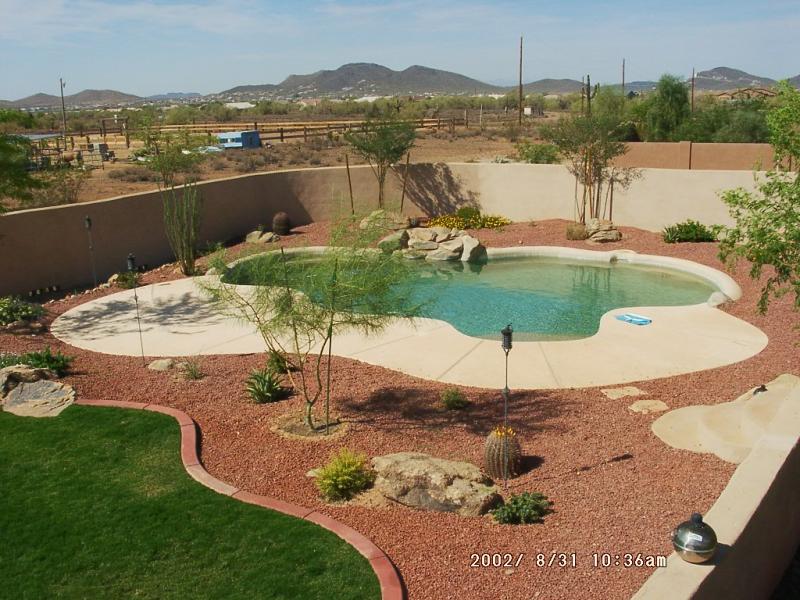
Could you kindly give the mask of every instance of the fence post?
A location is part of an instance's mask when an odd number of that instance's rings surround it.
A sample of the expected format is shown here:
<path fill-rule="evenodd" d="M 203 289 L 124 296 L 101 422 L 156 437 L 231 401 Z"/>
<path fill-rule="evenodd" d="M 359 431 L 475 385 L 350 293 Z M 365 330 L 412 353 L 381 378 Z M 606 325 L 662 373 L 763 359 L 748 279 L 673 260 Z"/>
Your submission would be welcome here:
<path fill-rule="evenodd" d="M 284 128 L 282 127 L 279 128 L 280 137 L 280 141 L 283 142 L 284 142 Z"/>
<path fill-rule="evenodd" d="M 303 136 L 304 142 L 307 142 L 308 140 L 308 128 L 305 124 L 303 127 Z"/>

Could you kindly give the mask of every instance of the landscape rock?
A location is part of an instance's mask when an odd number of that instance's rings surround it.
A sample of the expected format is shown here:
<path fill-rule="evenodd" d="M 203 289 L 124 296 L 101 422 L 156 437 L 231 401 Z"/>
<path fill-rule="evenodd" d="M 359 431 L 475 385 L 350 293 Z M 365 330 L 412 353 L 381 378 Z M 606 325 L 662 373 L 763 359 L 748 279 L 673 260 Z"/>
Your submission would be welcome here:
<path fill-rule="evenodd" d="M 432 228 L 413 228 L 408 230 L 409 239 L 414 240 L 428 241 L 431 242 L 436 241 L 436 231 Z"/>
<path fill-rule="evenodd" d="M 409 452 L 402 452 L 373 458 L 372 465 L 377 475 L 374 487 L 384 496 L 399 503 L 416 508 L 444 512 L 454 512 L 462 516 L 480 516 L 502 501 L 497 489 L 478 467 L 470 463 L 445 460 L 421 453 Z"/>
<path fill-rule="evenodd" d="M 409 236 L 406 230 L 401 230 L 388 235 L 379 241 L 377 245 L 384 253 L 390 254 L 397 250 L 401 250 L 407 247 Z"/>
<path fill-rule="evenodd" d="M 35 335 L 43 333 L 48 329 L 45 324 L 38 321 L 18 320 L 10 323 L 5 326 L 6 332 L 16 335 Z"/>
<path fill-rule="evenodd" d="M 646 392 L 634 386 L 624 386 L 622 387 L 601 389 L 601 393 L 611 400 L 614 400 L 625 397 L 632 396 L 646 395 Z"/>
<path fill-rule="evenodd" d="M 410 248 L 401 251 L 403 258 L 414 260 L 424 259 L 426 257 L 426 253 L 424 251 L 411 249 Z"/>
<path fill-rule="evenodd" d="M 255 230 L 247 234 L 245 240 L 246 243 L 268 243 L 276 241 L 280 239 L 280 236 L 272 232 L 264 232 L 259 230 Z"/>
<path fill-rule="evenodd" d="M 459 260 L 461 254 L 460 250 L 455 251 L 446 249 L 440 245 L 437 249 L 429 251 L 425 256 L 425 260 L 430 261 L 452 261 Z"/>
<path fill-rule="evenodd" d="M 415 238 L 411 238 L 408 243 L 408 247 L 411 249 L 420 250 L 435 250 L 440 246 L 434 241 L 427 241 Z"/>
<path fill-rule="evenodd" d="M 628 407 L 632 412 L 647 414 L 654 412 L 661 412 L 665 411 L 669 408 L 667 404 L 659 400 L 640 400 L 635 402 Z"/>
<path fill-rule="evenodd" d="M 107 283 L 110 285 L 115 285 L 119 278 L 119 274 L 115 273 L 108 278 Z"/>
<path fill-rule="evenodd" d="M 48 369 L 31 367 L 27 365 L 17 364 L 0 369 L 0 400 L 4 397 L 21 383 L 31 383 L 45 379 L 54 379 L 58 376 L 54 372 Z"/>
<path fill-rule="evenodd" d="M 479 240 L 469 235 L 463 235 L 459 238 L 462 240 L 463 248 L 460 258 L 462 262 L 480 262 L 486 258 L 486 250 Z"/>
<path fill-rule="evenodd" d="M 378 209 L 362 219 L 359 226 L 361 230 L 376 227 L 391 230 L 396 230 L 407 229 L 410 224 L 409 218 L 383 209 Z"/>
<path fill-rule="evenodd" d="M 434 241 L 441 243 L 450 240 L 454 237 L 452 229 L 444 227 L 438 226 L 430 228 L 431 231 L 435 233 Z"/>
<path fill-rule="evenodd" d="M 3 403 L 3 410 L 19 416 L 44 417 L 52 417 L 56 416 L 75 401 L 75 391 L 70 385 L 42 379 L 31 383 L 23 382 L 13 389 L 6 397 Z"/>
<path fill-rule="evenodd" d="M 588 240 L 592 242 L 601 243 L 617 241 L 622 240 L 622 234 L 616 228 L 611 221 L 600 219 L 590 219 L 587 225 Z"/>
<path fill-rule="evenodd" d="M 452 252 L 457 252 L 460 256 L 463 249 L 463 238 L 456 238 L 448 241 L 444 241 L 439 243 L 439 248 L 448 250 Z"/>
<path fill-rule="evenodd" d="M 165 358 L 152 361 L 147 367 L 148 369 L 156 371 L 165 371 L 169 370 L 174 367 L 175 361 L 170 358 Z"/>

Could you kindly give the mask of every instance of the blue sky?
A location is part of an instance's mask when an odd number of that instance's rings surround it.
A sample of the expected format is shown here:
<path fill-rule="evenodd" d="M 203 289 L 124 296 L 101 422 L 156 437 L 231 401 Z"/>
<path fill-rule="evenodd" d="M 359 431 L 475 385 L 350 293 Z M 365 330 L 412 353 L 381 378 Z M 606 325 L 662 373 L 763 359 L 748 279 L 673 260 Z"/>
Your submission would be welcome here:
<path fill-rule="evenodd" d="M 251 0 L 172 1 L 162 0 L 0 0 L 0 99 L 15 99 L 41 91 L 57 95 L 59 76 L 67 80 L 66 94 L 89 88 L 115 89 L 140 95 L 177 91 L 216 92 L 239 84 L 278 83 L 288 75 L 335 68 L 347 62 L 375 62 L 398 70 L 417 64 L 454 71 L 485 81 L 511 83 L 515 80 L 519 35 L 525 36 L 524 81 L 550 77 L 579 79 L 588 72 L 596 82 L 618 82 L 621 59 L 627 58 L 627 80 L 655 79 L 664 72 L 688 76 L 693 66 L 702 70 L 725 65 L 775 79 L 800 74 L 800 0 L 748 1 L 618 1 L 561 0 L 520 2 L 479 0 L 431 0 L 258 2 Z"/>

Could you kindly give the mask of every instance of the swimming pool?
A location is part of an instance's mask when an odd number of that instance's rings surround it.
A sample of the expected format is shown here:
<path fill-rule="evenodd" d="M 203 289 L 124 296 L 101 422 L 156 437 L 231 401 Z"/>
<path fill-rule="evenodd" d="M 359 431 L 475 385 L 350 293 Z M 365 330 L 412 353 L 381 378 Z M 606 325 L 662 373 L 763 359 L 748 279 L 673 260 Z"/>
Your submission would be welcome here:
<path fill-rule="evenodd" d="M 449 322 L 459 332 L 473 337 L 494 339 L 507 323 L 513 323 L 516 339 L 521 341 L 577 339 L 592 336 L 597 332 L 601 316 L 610 310 L 628 307 L 693 305 L 705 302 L 719 288 L 699 276 L 668 268 L 613 261 L 598 262 L 537 256 L 507 257 L 500 256 L 480 265 L 457 262 L 413 263 L 412 298 L 422 305 L 422 316 Z M 249 284 L 248 274 L 256 257 L 234 267 L 225 277 L 230 283 Z M 294 254 L 292 260 L 314 260 L 308 255 Z"/>

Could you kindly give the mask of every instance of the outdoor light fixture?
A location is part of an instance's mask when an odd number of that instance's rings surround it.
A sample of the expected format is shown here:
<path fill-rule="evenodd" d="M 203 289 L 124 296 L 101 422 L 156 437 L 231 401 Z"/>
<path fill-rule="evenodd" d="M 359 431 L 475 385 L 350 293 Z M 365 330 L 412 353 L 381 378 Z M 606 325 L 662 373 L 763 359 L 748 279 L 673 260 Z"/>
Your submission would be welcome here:
<path fill-rule="evenodd" d="M 85 227 L 87 231 L 89 253 L 94 287 L 96 288 L 98 284 L 94 254 L 93 253 L 92 223 L 91 218 L 87 215 L 84 221 Z"/>
<path fill-rule="evenodd" d="M 510 391 L 508 387 L 508 357 L 509 353 L 512 348 L 513 328 L 510 322 L 505 328 L 501 330 L 502 340 L 502 346 L 505 356 L 505 384 L 502 393 L 504 404 L 504 419 L 503 424 L 506 434 L 503 439 L 503 455 L 504 465 L 507 465 L 508 455 L 508 425 L 507 421 L 508 415 L 508 404 Z M 504 466 L 504 488 L 507 487 L 507 476 L 506 469 Z"/>
<path fill-rule="evenodd" d="M 127 268 L 131 275 L 134 293 L 134 297 L 135 303 L 137 324 L 140 341 L 140 348 L 143 365 L 146 366 L 146 362 L 143 347 L 143 341 L 139 308 L 138 301 L 137 286 L 136 263 L 135 255 L 133 253 L 129 253 L 127 260 Z"/>

